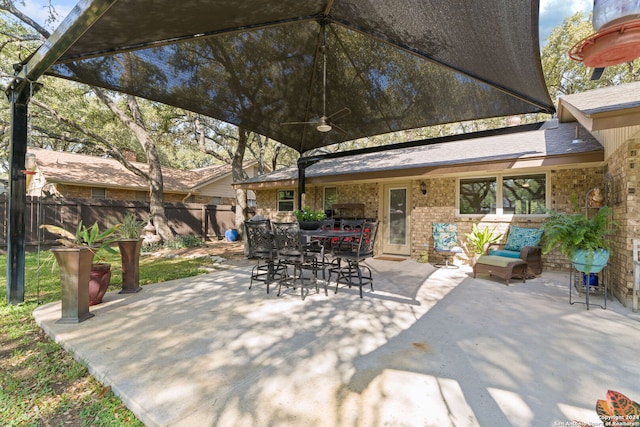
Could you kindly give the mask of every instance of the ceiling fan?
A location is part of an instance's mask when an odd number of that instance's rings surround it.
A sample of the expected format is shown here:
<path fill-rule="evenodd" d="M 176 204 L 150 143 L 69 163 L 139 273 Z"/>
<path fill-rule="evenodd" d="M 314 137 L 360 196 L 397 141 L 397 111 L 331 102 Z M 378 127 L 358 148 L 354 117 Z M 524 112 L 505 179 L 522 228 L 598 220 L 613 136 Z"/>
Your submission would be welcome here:
<path fill-rule="evenodd" d="M 326 101 L 327 79 L 327 57 L 326 53 L 327 49 L 325 35 L 325 25 L 323 22 L 322 27 L 322 44 L 320 47 L 320 52 L 323 58 L 323 74 L 322 87 L 323 105 L 322 116 L 317 121 L 297 122 L 289 122 L 282 123 L 280 124 L 285 125 L 314 124 L 317 131 L 325 133 L 334 129 L 334 128 L 344 134 L 348 133 L 338 126 L 334 121 L 338 119 L 350 114 L 352 112 L 347 106 L 329 115 L 326 114 Z"/>

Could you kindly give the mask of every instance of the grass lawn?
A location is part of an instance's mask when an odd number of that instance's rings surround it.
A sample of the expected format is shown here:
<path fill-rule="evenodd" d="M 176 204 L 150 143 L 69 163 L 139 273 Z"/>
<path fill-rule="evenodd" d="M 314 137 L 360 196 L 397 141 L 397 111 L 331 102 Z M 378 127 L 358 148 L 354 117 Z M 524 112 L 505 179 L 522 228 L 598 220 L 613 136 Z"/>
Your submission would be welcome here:
<path fill-rule="evenodd" d="M 18 305 L 8 305 L 6 299 L 6 275 L 7 255 L 0 255 L 0 283 L 3 289 L 3 297 L 0 306 L 0 426 L 59 426 L 63 425 L 84 426 L 143 426 L 140 422 L 109 389 L 104 387 L 88 373 L 87 369 L 55 343 L 38 328 L 32 316 L 33 310 L 40 305 L 59 300 L 61 296 L 58 266 L 48 261 L 49 252 L 44 250 L 38 258 L 38 253 L 27 253 L 25 265 L 25 303 Z M 206 273 L 205 267 L 212 263 L 207 259 L 161 258 L 142 256 L 140 263 L 140 286 Z M 119 255 L 106 254 L 105 259 L 112 264 L 112 275 L 110 291 L 119 289 L 121 284 L 121 267 Z"/>

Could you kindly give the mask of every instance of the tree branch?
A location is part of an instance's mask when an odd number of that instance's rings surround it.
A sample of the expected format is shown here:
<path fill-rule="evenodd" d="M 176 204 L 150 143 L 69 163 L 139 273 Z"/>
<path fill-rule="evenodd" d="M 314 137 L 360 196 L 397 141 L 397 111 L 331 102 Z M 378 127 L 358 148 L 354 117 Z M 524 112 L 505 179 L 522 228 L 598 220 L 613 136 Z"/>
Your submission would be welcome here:
<path fill-rule="evenodd" d="M 36 99 L 32 99 L 31 102 L 36 106 L 44 110 L 51 115 L 57 120 L 67 126 L 91 138 L 95 141 L 102 145 L 106 152 L 125 166 L 126 169 L 139 176 L 149 181 L 149 175 L 144 171 L 136 167 L 123 156 L 121 154 L 118 149 L 113 146 L 108 140 L 92 131 L 85 128 L 76 122 L 61 116 L 52 108 L 46 104 Z M 48 134 L 45 130 L 43 133 Z"/>

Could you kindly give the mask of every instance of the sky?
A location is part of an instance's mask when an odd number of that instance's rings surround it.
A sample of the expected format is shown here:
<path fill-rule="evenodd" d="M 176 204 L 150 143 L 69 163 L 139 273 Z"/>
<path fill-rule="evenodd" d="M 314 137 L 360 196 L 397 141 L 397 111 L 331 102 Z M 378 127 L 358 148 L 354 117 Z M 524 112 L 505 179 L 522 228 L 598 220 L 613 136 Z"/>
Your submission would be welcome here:
<path fill-rule="evenodd" d="M 540 11 L 539 28 L 540 46 L 544 45 L 547 38 L 554 27 L 562 23 L 565 18 L 570 16 L 580 10 L 586 13 L 590 13 L 593 7 L 593 0 L 540 0 Z M 38 22 L 42 24 L 46 18 L 47 10 L 43 6 L 47 4 L 47 0 L 25 0 L 25 6 L 17 6 Z M 52 0 L 52 3 L 63 19 L 78 1 L 75 0 Z M 53 27 L 49 27 L 48 30 L 53 30 Z"/>

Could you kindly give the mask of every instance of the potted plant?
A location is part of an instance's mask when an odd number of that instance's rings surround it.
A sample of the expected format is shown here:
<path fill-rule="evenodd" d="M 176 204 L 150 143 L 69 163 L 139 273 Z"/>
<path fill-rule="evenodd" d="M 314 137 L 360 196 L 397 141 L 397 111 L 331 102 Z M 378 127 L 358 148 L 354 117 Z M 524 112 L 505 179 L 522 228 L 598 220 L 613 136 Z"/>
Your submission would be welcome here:
<path fill-rule="evenodd" d="M 294 215 L 300 224 L 300 229 L 311 230 L 315 230 L 321 227 L 321 221 L 325 219 L 326 215 L 323 210 L 313 211 L 310 206 L 306 206 L 303 210 L 295 210 Z"/>
<path fill-rule="evenodd" d="M 472 232 L 465 234 L 467 247 L 473 255 L 474 263 L 478 256 L 483 255 L 490 244 L 497 243 L 503 235 L 495 232 L 495 228 L 484 227 L 481 230 L 476 223 L 472 224 Z"/>
<path fill-rule="evenodd" d="M 88 228 L 80 221 L 77 226 L 75 234 L 61 227 L 45 224 L 40 227 L 61 237 L 56 240 L 63 246 L 51 249 L 61 270 L 61 281 L 63 289 L 63 320 L 65 316 L 65 289 L 68 289 L 68 299 L 67 304 L 71 307 L 68 312 L 73 313 L 77 311 L 74 307 L 81 305 L 83 314 L 78 316 L 70 315 L 78 321 L 84 316 L 91 317 L 88 312 L 88 306 L 85 313 L 84 305 L 85 289 L 87 287 L 88 305 L 94 305 L 100 303 L 109 285 L 111 275 L 110 264 L 103 262 L 94 262 L 94 257 L 103 250 L 112 253 L 117 253 L 110 245 L 115 241 L 114 234 L 122 224 L 118 224 L 100 232 L 97 222 Z"/>
<path fill-rule="evenodd" d="M 611 212 L 609 206 L 603 206 L 590 218 L 581 213 L 567 214 L 552 212 L 542 225 L 544 232 L 542 252 L 546 254 L 556 247 L 562 254 L 569 258 L 577 270 L 587 274 L 600 272 L 606 265 L 609 257 L 609 251 L 610 245 L 608 237 L 616 223 L 610 220 Z"/>
<path fill-rule="evenodd" d="M 140 291 L 139 280 L 139 266 L 140 250 L 144 239 L 141 235 L 145 226 L 145 222 L 140 220 L 133 214 L 127 214 L 123 219 L 122 224 L 118 230 L 118 236 L 117 243 L 119 247 L 122 264 L 122 289 L 119 293 L 135 293 Z"/>

